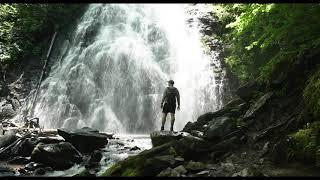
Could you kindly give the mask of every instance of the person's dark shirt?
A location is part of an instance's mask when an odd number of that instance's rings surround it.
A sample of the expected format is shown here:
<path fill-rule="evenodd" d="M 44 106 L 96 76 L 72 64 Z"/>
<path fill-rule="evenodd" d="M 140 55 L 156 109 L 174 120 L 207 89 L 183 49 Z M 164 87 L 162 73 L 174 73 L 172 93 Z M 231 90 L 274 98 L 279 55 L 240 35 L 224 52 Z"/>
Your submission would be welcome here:
<path fill-rule="evenodd" d="M 177 98 L 178 106 L 180 106 L 180 95 L 178 89 L 174 87 L 167 87 L 164 92 L 163 97 L 161 103 L 162 105 L 164 102 L 175 104 L 176 102 L 176 100 Z"/>

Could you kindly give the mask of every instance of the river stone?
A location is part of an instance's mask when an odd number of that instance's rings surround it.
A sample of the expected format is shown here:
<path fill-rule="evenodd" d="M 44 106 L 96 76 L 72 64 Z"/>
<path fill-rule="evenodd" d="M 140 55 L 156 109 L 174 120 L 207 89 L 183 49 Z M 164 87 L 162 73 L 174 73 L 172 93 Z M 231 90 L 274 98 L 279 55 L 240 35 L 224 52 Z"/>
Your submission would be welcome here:
<path fill-rule="evenodd" d="M 155 131 L 150 134 L 150 135 L 153 147 L 162 145 L 169 142 L 174 140 L 178 140 L 190 134 L 185 132 L 181 132 L 163 131 Z"/>
<path fill-rule="evenodd" d="M 59 135 L 63 137 L 67 142 L 69 142 L 81 152 L 92 152 L 97 149 L 102 148 L 108 143 L 108 138 L 112 137 L 112 136 L 102 133 L 100 133 L 96 130 L 86 127 L 85 127 L 81 129 L 71 130 L 64 129 L 62 128 L 57 130 Z"/>
<path fill-rule="evenodd" d="M 137 146 L 133 146 L 135 147 L 130 148 L 130 151 L 142 150 Z"/>
<path fill-rule="evenodd" d="M 246 168 L 245 168 L 242 170 L 238 172 L 233 174 L 232 177 L 250 177 L 255 176 L 253 177 L 261 176 L 259 177 L 264 176 L 262 172 L 259 171 L 252 167 L 248 167 Z"/>
<path fill-rule="evenodd" d="M 206 169 L 206 165 L 204 163 L 200 162 L 189 161 L 186 166 L 185 168 L 190 171 L 194 172 L 199 171 Z"/>
<path fill-rule="evenodd" d="M 180 175 L 179 172 L 178 172 L 175 170 L 169 167 L 168 168 L 160 172 L 157 176 L 162 177 L 176 177 Z"/>
<path fill-rule="evenodd" d="M 223 137 L 224 136 L 232 132 L 237 128 L 236 121 L 235 119 L 228 117 L 218 117 L 211 121 L 210 121 L 206 130 L 204 133 L 204 138 L 206 139 L 218 141 L 222 139 Z"/>
<path fill-rule="evenodd" d="M 8 163 L 17 164 L 25 164 L 29 162 L 30 161 L 30 157 L 24 157 L 19 156 L 15 157 L 8 161 Z"/>
<path fill-rule="evenodd" d="M 8 167 L 0 166 L 0 175 L 1 177 L 6 176 L 15 176 L 15 173 L 13 169 L 12 171 L 12 169 Z"/>
<path fill-rule="evenodd" d="M 251 118 L 255 116 L 262 108 L 273 95 L 273 92 L 269 92 L 267 93 L 258 99 L 247 111 L 244 116 L 245 119 Z"/>
<path fill-rule="evenodd" d="M 46 171 L 44 168 L 38 168 L 34 171 L 33 175 L 37 176 L 41 175 L 45 175 Z"/>
<path fill-rule="evenodd" d="M 174 168 L 175 172 L 176 171 L 181 175 L 182 174 L 186 174 L 187 172 L 186 168 L 182 165 L 180 165 Z"/>
<path fill-rule="evenodd" d="M 193 130 L 189 133 L 192 135 L 198 137 L 203 138 L 203 132 L 195 130 Z"/>
<path fill-rule="evenodd" d="M 42 168 L 46 166 L 45 165 L 41 163 L 31 162 L 25 165 L 25 169 L 29 171 L 33 171 L 38 168 Z"/>
<path fill-rule="evenodd" d="M 199 172 L 194 176 L 198 177 L 205 177 L 209 176 L 210 171 L 208 170 L 204 170 L 200 172 Z"/>
<path fill-rule="evenodd" d="M 46 137 L 42 138 L 38 138 L 36 142 L 36 144 L 41 143 L 48 144 L 57 143 L 64 142 L 64 140 L 63 139 L 59 139 L 52 137 Z"/>
<path fill-rule="evenodd" d="M 53 168 L 58 170 L 62 170 L 67 169 L 74 165 L 74 164 L 79 163 L 82 161 L 82 157 L 81 153 L 74 148 L 70 143 L 66 142 L 62 142 L 60 143 L 50 144 L 46 144 L 40 143 L 35 147 L 31 155 L 31 160 L 38 163 L 42 163 Z"/>

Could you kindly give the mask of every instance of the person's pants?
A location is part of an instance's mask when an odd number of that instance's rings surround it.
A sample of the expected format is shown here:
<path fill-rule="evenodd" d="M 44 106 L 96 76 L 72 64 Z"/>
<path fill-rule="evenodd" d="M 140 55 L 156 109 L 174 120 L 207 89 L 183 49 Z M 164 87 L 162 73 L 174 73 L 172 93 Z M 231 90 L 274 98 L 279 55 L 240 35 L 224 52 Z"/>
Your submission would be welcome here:
<path fill-rule="evenodd" d="M 171 124 L 170 131 L 173 131 L 173 128 L 175 120 L 175 114 L 173 113 L 169 113 L 171 117 Z M 161 130 L 164 130 L 164 126 L 166 121 L 166 118 L 168 113 L 163 113 L 162 123 Z"/>

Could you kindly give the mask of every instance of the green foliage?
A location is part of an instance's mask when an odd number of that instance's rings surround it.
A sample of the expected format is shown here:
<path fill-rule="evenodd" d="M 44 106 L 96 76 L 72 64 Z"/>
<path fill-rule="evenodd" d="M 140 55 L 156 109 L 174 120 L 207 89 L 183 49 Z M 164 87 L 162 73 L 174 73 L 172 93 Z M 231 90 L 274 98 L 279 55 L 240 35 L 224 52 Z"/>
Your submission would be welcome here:
<path fill-rule="evenodd" d="M 319 140 L 320 138 L 320 122 L 317 121 L 309 125 L 304 128 L 299 130 L 296 132 L 289 135 L 290 138 L 291 136 L 292 142 L 289 148 L 289 156 L 291 160 L 295 160 L 315 163 L 316 161 L 316 152 L 320 144 Z"/>
<path fill-rule="evenodd" d="M 320 23 L 317 18 L 320 16 L 320 4 L 220 4 L 213 7 L 213 12 L 224 27 L 224 33 L 218 35 L 227 44 L 226 53 L 227 54 L 226 63 L 232 72 L 236 74 L 241 80 L 245 81 L 258 78 L 263 82 L 267 82 L 281 76 L 285 76 L 287 67 L 294 63 L 295 60 L 302 58 L 314 51 L 319 51 L 320 43 L 319 35 Z"/>
<path fill-rule="evenodd" d="M 313 74 L 310 78 L 307 83 L 307 86 L 305 87 L 303 96 L 306 104 L 307 106 L 316 117 L 320 118 L 320 68 L 319 66 L 317 72 Z"/>
<path fill-rule="evenodd" d="M 34 55 L 39 56 L 46 46 L 41 43 L 46 38 L 50 37 L 52 33 L 60 27 L 63 27 L 75 21 L 81 12 L 82 13 L 86 5 L 80 4 L 21 4 L 0 4 L 0 64 L 12 63 L 18 61 L 19 59 L 29 55 Z"/>

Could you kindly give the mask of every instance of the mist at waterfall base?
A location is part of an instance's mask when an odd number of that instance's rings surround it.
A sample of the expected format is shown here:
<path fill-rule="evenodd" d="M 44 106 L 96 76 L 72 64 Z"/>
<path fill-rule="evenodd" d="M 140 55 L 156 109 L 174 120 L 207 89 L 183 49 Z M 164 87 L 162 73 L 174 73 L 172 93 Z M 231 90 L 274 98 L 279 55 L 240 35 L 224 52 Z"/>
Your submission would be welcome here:
<path fill-rule="evenodd" d="M 186 20 L 192 16 L 185 11 L 192 5 L 176 4 L 91 4 L 74 31 L 72 39 L 66 40 L 62 47 L 58 47 L 60 52 L 59 58 L 49 59 L 54 63 L 47 78 L 42 82 L 35 110 L 35 116 L 40 118 L 40 125 L 46 128 L 81 128 L 87 126 L 105 132 L 139 134 L 148 134 L 155 130 L 159 130 L 161 125 L 162 110 L 160 106 L 162 95 L 169 79 L 173 79 L 181 97 L 181 110 L 176 112 L 176 117 L 174 131 L 180 131 L 188 121 L 195 121 L 201 114 L 218 109 L 221 104 L 217 91 L 224 85 L 215 81 L 213 71 L 210 65 L 214 60 L 203 53 L 200 40 L 200 34 L 197 26 L 188 24 Z M 170 123 L 169 115 L 164 129 L 169 129 Z"/>

